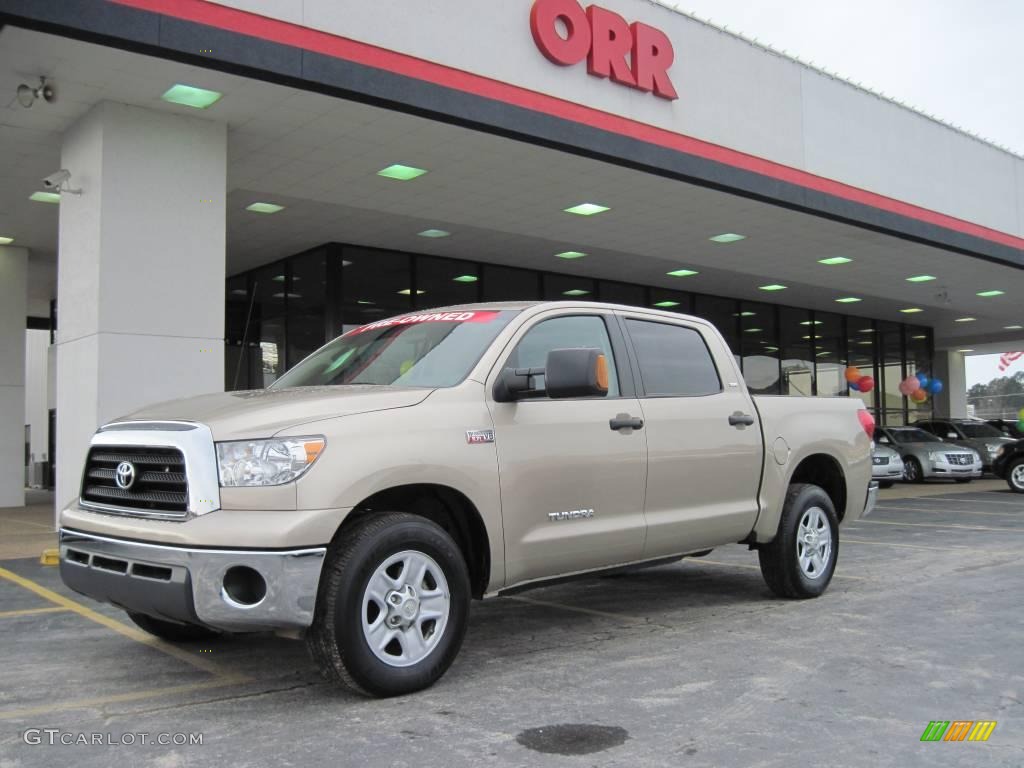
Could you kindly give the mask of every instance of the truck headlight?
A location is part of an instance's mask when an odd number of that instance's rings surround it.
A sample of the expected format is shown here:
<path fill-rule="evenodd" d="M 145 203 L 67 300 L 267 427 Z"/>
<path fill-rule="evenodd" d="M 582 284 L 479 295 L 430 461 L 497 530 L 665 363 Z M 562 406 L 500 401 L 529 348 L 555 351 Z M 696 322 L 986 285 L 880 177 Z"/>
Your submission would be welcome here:
<path fill-rule="evenodd" d="M 986 444 L 986 449 L 990 455 L 995 454 L 999 451 L 1001 446 L 998 444 Z"/>
<path fill-rule="evenodd" d="M 309 437 L 223 442 L 216 444 L 220 485 L 224 487 L 269 486 L 283 485 L 298 479 L 312 466 L 325 447 L 325 440 L 321 437 Z"/>

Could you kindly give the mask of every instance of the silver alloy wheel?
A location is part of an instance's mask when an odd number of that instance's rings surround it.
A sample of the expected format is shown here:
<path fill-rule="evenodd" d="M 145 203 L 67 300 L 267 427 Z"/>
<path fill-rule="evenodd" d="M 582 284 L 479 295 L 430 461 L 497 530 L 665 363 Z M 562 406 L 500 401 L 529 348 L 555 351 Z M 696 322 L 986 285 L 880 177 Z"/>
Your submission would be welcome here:
<path fill-rule="evenodd" d="M 907 480 L 911 482 L 915 482 L 919 479 L 920 473 L 918 467 L 919 465 L 914 460 L 910 460 L 905 464 L 904 475 Z"/>
<path fill-rule="evenodd" d="M 1024 462 L 1016 466 L 1013 470 L 1010 477 L 1012 483 L 1016 488 L 1024 490 Z"/>
<path fill-rule="evenodd" d="M 832 542 L 831 527 L 825 512 L 820 507 L 814 506 L 806 510 L 801 518 L 797 533 L 797 559 L 802 572 L 809 579 L 813 580 L 821 577 L 828 567 L 832 553 Z"/>
<path fill-rule="evenodd" d="M 451 597 L 444 573 L 435 560 L 422 552 L 410 550 L 394 554 L 379 565 L 369 580 L 361 602 L 361 617 L 364 637 L 370 649 L 378 659 L 392 667 L 408 667 L 421 662 L 434 651 L 444 633 L 450 615 Z"/>

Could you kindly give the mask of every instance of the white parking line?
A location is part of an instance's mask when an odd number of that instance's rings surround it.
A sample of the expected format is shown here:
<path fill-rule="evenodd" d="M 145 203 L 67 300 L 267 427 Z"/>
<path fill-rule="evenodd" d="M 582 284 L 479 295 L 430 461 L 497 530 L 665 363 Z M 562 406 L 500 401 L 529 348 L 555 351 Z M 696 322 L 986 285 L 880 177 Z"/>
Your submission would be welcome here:
<path fill-rule="evenodd" d="M 980 511 L 960 509 L 946 509 L 942 510 L 900 506 L 887 506 L 883 507 L 879 506 L 875 512 L 898 511 L 923 512 L 937 514 L 970 514 L 988 516 L 1007 517 L 1011 518 L 1024 519 L 1024 508 L 1021 513 L 1003 512 Z"/>
<path fill-rule="evenodd" d="M 926 498 L 930 501 L 965 502 L 963 501 L 982 503 L 1008 505 L 1015 506 L 1024 511 L 1024 500 L 1016 501 L 985 499 L 957 497 L 952 498 L 939 496 L 920 497 Z"/>

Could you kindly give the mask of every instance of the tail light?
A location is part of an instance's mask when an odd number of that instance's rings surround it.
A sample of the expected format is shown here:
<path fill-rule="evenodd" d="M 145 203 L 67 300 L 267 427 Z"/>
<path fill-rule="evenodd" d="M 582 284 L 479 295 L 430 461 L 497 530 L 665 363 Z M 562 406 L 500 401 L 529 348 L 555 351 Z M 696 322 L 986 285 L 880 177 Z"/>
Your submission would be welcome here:
<path fill-rule="evenodd" d="M 865 409 L 859 409 L 857 413 L 859 421 L 869 438 L 873 439 L 874 432 L 876 424 L 875 420 L 871 413 Z"/>

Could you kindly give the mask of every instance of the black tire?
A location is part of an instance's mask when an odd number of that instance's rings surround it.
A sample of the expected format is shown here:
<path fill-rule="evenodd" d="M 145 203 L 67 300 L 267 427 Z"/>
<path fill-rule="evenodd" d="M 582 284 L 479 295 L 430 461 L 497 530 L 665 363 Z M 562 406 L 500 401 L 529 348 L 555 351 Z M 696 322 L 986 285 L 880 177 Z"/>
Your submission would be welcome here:
<path fill-rule="evenodd" d="M 830 497 L 818 486 L 807 484 L 792 484 L 787 492 L 777 534 L 774 540 L 759 549 L 759 558 L 762 575 L 771 590 L 780 597 L 802 599 L 818 597 L 825 592 L 833 575 L 839 552 L 838 520 Z M 798 530 L 805 513 L 811 512 L 815 507 L 822 511 L 830 529 L 831 543 L 828 560 L 819 571 L 820 575 L 812 578 L 805 574 L 798 562 Z"/>
<path fill-rule="evenodd" d="M 1024 477 L 1024 458 L 1020 458 L 1008 466 L 1006 473 L 1006 477 L 1009 488 L 1016 493 L 1024 493 L 1024 480 L 1015 481 L 1015 471 L 1020 476 Z"/>
<path fill-rule="evenodd" d="M 381 513 L 356 522 L 338 535 L 329 548 L 321 577 L 313 623 L 306 636 L 307 646 L 325 678 L 361 694 L 380 697 L 404 695 L 429 687 L 446 672 L 459 652 L 467 627 L 471 594 L 468 570 L 459 547 L 441 527 L 424 518 L 404 513 Z M 447 583 L 450 598 L 447 622 L 437 643 L 422 660 L 410 666 L 393 666 L 380 659 L 370 647 L 363 630 L 363 596 L 371 577 L 389 557 L 408 550 L 426 555 L 439 567 Z"/>
<path fill-rule="evenodd" d="M 924 483 L 925 481 L 923 470 L 919 461 L 913 457 L 908 457 L 905 462 L 905 477 L 908 482 L 915 483 Z"/>
<path fill-rule="evenodd" d="M 128 611 L 128 616 L 138 627 L 155 636 L 173 642 L 185 643 L 206 641 L 220 637 L 222 633 L 203 626 L 192 624 L 181 624 L 154 618 L 144 614 Z"/>
<path fill-rule="evenodd" d="M 883 489 L 888 489 L 894 487 L 895 481 L 888 480 L 884 480 L 879 482 L 879 487 Z"/>

